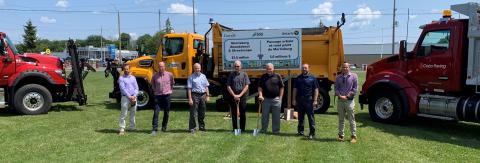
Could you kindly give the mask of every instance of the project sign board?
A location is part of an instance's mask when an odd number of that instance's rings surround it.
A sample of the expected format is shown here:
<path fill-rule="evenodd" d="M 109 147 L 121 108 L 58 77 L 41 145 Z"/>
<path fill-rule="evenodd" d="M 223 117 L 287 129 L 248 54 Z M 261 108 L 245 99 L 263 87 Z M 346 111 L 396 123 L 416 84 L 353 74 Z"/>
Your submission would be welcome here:
<path fill-rule="evenodd" d="M 275 69 L 290 69 L 295 70 L 300 69 L 302 61 L 301 62 L 302 54 L 302 36 L 301 29 L 271 29 L 266 30 L 248 30 L 226 31 L 222 33 L 223 70 L 228 71 L 234 70 L 233 63 L 237 60 L 241 60 L 243 69 L 254 70 L 265 70 L 265 65 L 268 63 L 272 63 L 275 67 Z"/>

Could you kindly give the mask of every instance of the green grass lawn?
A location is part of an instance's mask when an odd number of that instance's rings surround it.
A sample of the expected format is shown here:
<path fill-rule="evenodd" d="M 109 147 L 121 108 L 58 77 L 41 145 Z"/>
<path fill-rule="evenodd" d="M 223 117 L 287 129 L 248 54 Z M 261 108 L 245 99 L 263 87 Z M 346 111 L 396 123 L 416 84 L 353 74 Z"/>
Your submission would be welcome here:
<path fill-rule="evenodd" d="M 418 118 L 410 120 L 402 125 L 389 125 L 372 122 L 368 115 L 367 109 L 361 110 L 357 104 L 357 123 L 359 143 L 336 142 L 337 122 L 336 109 L 332 106 L 326 114 L 316 115 L 317 135 L 315 140 L 308 140 L 303 137 L 295 136 L 297 123 L 293 121 L 281 123 L 281 135 L 261 135 L 257 137 L 252 136 L 251 132 L 256 126 L 256 114 L 253 108 L 247 115 L 247 133 L 235 137 L 231 132 L 231 120 L 223 119 L 224 113 L 214 111 L 212 102 L 206 114 L 207 133 L 199 132 L 193 135 L 187 132 L 189 114 L 186 104 L 178 103 L 173 104 L 168 131 L 153 137 L 149 135 L 153 111 L 143 110 L 137 112 L 137 131 L 128 133 L 124 136 L 117 136 L 119 106 L 108 99 L 108 93 L 112 88 L 112 78 L 105 79 L 102 72 L 90 73 L 85 83 L 89 101 L 87 106 L 80 107 L 73 103 L 57 103 L 48 114 L 33 116 L 21 116 L 8 109 L 0 110 L 0 162 L 86 162 L 149 161 L 164 162 L 168 161 L 183 162 L 323 162 L 329 161 L 342 162 L 475 162 L 480 160 L 479 150 L 480 146 L 480 125 L 471 123 L 458 123 Z M 359 73 L 361 84 L 364 79 L 364 73 Z"/>

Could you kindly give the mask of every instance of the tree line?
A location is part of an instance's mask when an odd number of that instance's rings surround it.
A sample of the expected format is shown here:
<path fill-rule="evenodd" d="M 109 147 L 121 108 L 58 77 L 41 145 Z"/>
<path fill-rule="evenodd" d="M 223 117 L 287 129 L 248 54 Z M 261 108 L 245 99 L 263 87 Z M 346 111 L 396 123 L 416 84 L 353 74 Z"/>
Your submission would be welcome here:
<path fill-rule="evenodd" d="M 76 39 L 75 41 L 78 47 L 92 46 L 97 47 L 101 47 L 102 42 L 104 47 L 109 44 L 114 44 L 118 49 L 119 43 L 121 40 L 122 49 L 130 50 L 134 51 L 138 51 L 140 55 L 152 55 L 156 54 L 158 46 L 159 45 L 164 34 L 168 33 L 174 30 L 168 18 L 165 24 L 165 29 L 157 32 L 153 35 L 146 34 L 139 36 L 135 41 L 128 33 L 121 33 L 120 40 L 111 40 L 107 39 L 100 35 L 91 35 L 84 39 Z M 36 27 L 32 23 L 30 19 L 24 26 L 23 42 L 16 45 L 16 47 L 21 53 L 25 52 L 36 53 L 44 52 L 48 49 L 53 52 L 60 52 L 65 50 L 67 44 L 67 40 L 52 40 L 40 38 L 36 35 L 37 31 Z"/>

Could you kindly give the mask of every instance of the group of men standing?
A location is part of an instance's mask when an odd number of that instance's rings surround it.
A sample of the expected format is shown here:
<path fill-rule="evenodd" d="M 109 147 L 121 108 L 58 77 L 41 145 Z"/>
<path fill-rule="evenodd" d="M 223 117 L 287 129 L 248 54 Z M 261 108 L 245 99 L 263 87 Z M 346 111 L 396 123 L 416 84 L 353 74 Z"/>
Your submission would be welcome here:
<path fill-rule="evenodd" d="M 268 128 L 270 113 L 272 113 L 272 134 L 280 134 L 280 116 L 283 94 L 284 96 L 284 85 L 281 75 L 274 73 L 274 65 L 269 62 L 266 66 L 266 73 L 261 76 L 258 85 L 259 100 L 262 108 L 261 125 L 260 132 L 266 133 Z M 319 88 L 319 84 L 317 80 L 310 72 L 310 66 L 307 64 L 302 64 L 302 73 L 296 79 L 294 84 L 292 105 L 295 105 L 298 112 L 298 125 L 297 129 L 298 135 L 305 136 L 304 131 L 304 121 L 306 113 L 309 123 L 309 131 L 308 138 L 312 140 L 315 136 L 315 131 L 314 106 L 318 104 Z M 356 74 L 351 72 L 348 63 L 343 63 L 341 71 L 335 81 L 335 94 L 338 98 L 337 106 L 339 122 L 337 140 L 344 141 L 344 119 L 346 118 L 350 121 L 351 138 L 350 142 L 357 143 L 355 118 L 354 113 L 354 102 L 353 97 L 356 95 L 358 78 Z M 189 130 L 192 134 L 196 132 L 197 125 L 196 120 L 198 120 L 198 130 L 205 131 L 205 122 L 204 122 L 206 106 L 210 96 L 208 88 L 209 83 L 205 75 L 201 73 L 201 64 L 195 63 L 193 67 L 194 73 L 187 79 L 187 94 L 190 107 Z M 232 119 L 232 128 L 237 130 L 239 125 L 241 131 L 245 131 L 247 98 L 250 80 L 246 72 L 242 71 L 242 65 L 241 61 L 235 61 L 234 64 L 235 71 L 231 72 L 227 81 L 227 90 L 229 94 L 228 100 L 230 104 L 230 112 Z M 170 97 L 175 83 L 173 74 L 165 70 L 165 62 L 159 62 L 159 70 L 153 77 L 151 82 L 153 91 L 155 96 L 155 105 L 152 123 L 152 135 L 156 135 L 158 130 L 158 117 L 161 109 L 164 109 L 161 131 L 166 131 L 168 122 L 170 106 Z M 121 135 L 125 134 L 125 120 L 128 110 L 130 110 L 130 129 L 135 130 L 136 95 L 138 94 L 138 86 L 135 78 L 130 74 L 128 65 L 123 66 L 124 74 L 119 79 L 119 84 L 122 95 L 121 102 L 122 109 L 119 121 L 120 128 L 119 133 Z M 240 119 L 240 124 L 237 124 L 237 115 Z"/>

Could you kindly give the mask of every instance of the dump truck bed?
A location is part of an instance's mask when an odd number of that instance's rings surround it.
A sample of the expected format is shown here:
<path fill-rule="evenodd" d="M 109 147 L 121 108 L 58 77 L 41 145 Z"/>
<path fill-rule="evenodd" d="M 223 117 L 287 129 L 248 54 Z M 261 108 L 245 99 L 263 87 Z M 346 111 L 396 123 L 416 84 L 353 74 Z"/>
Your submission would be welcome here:
<path fill-rule="evenodd" d="M 310 72 L 318 78 L 327 78 L 333 82 L 341 64 L 344 62 L 344 53 L 341 28 L 333 27 L 325 27 L 321 28 L 302 28 L 302 63 L 308 63 L 311 67 Z M 218 25 L 213 27 L 213 58 L 215 65 L 214 77 L 216 77 L 220 74 L 228 72 L 224 70 L 222 60 L 222 28 Z M 245 70 L 250 77 L 251 78 L 259 78 L 266 71 L 252 70 Z M 277 73 L 287 76 L 288 74 L 288 70 L 276 70 Z M 301 73 L 301 70 L 291 70 L 291 75 L 297 75 Z"/>

